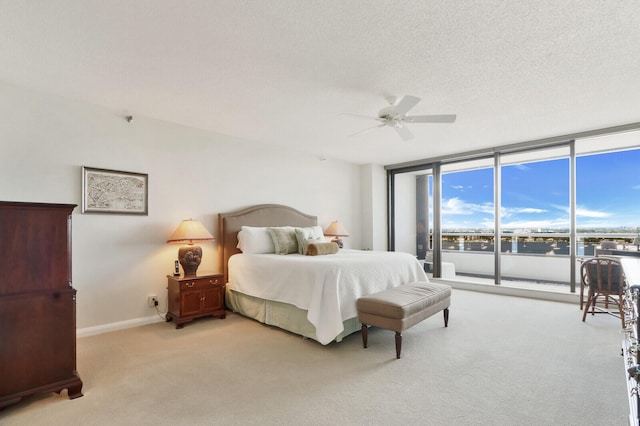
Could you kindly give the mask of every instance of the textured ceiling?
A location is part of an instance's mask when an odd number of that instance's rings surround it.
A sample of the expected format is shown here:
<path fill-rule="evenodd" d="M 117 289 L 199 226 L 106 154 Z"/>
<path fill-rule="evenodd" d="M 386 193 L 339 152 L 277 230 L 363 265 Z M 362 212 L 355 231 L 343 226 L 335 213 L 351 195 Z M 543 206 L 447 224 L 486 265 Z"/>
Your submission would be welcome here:
<path fill-rule="evenodd" d="M 585 1 L 558 0 L 514 1 L 287 0 L 251 1 L 100 0 L 0 1 L 0 80 L 131 113 L 205 129 L 260 143 L 283 146 L 325 157 L 360 163 L 390 164 L 640 121 L 640 4 L 637 0 Z M 405 143 L 388 126 L 351 137 L 347 136 L 377 123 L 344 116 L 341 112 L 375 116 L 387 104 L 385 97 L 408 94 L 423 98 L 410 114 L 458 114 L 455 124 L 409 124 L 416 138 Z"/>

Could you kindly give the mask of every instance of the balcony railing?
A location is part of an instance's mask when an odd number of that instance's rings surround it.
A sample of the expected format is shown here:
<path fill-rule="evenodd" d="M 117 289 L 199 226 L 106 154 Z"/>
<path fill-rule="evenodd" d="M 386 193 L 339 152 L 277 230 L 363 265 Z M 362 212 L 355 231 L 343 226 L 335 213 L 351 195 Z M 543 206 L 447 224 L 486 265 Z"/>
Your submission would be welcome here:
<path fill-rule="evenodd" d="M 508 279 L 570 285 L 571 276 L 570 237 L 568 233 L 530 233 L 506 233 L 502 235 L 500 247 L 503 258 L 501 265 L 501 278 Z M 454 263 L 457 274 L 489 278 L 493 277 L 495 265 L 493 253 L 495 249 L 494 233 L 477 233 L 444 233 L 442 240 L 442 261 Z M 576 257 L 594 256 L 603 241 L 614 242 L 616 254 L 623 251 L 638 255 L 637 233 L 582 233 L 577 235 Z M 579 264 L 575 263 L 576 277 L 579 282 Z"/>
<path fill-rule="evenodd" d="M 501 235 L 501 253 L 521 254 L 564 255 L 570 255 L 570 237 L 568 233 L 506 233 Z M 443 233 L 442 242 L 442 251 L 487 252 L 494 253 L 495 247 L 493 233 Z M 634 244 L 638 234 L 623 233 L 585 234 L 577 234 L 577 256 L 595 256 L 595 248 L 599 246 L 603 240 L 615 242 L 617 250 L 638 251 L 638 246 Z"/>

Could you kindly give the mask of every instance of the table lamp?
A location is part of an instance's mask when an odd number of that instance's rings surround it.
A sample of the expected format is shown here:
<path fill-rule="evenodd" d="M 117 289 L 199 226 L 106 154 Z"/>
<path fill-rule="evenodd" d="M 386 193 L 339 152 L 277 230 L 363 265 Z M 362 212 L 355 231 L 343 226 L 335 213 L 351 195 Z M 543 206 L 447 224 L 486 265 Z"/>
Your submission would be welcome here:
<path fill-rule="evenodd" d="M 338 244 L 339 248 L 343 248 L 343 241 L 338 237 L 348 237 L 349 235 L 345 228 L 344 228 L 342 224 L 337 221 L 333 221 L 326 229 L 324 232 L 324 235 L 329 236 L 335 236 L 331 241 Z"/>
<path fill-rule="evenodd" d="M 196 276 L 197 269 L 201 262 L 202 256 L 202 248 L 193 242 L 197 242 L 214 241 L 214 238 L 201 223 L 192 219 L 182 221 L 182 222 L 167 241 L 167 243 L 176 243 L 187 244 L 179 249 L 178 255 L 178 259 L 183 269 L 185 276 Z"/>

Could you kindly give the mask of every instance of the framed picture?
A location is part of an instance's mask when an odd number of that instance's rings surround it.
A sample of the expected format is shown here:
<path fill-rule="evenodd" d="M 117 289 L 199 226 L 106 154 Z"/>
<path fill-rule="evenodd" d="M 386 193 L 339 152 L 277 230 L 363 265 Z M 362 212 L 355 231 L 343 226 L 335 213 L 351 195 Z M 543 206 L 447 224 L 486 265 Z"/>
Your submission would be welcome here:
<path fill-rule="evenodd" d="M 144 174 L 86 167 L 82 167 L 82 213 L 129 214 L 148 215 L 148 175 Z"/>

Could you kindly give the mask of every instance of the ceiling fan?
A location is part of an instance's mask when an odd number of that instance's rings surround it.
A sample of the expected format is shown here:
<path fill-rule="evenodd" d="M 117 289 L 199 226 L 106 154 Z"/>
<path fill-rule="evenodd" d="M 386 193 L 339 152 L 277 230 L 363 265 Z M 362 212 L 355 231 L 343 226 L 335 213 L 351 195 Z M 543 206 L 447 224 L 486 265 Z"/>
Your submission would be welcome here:
<path fill-rule="evenodd" d="M 343 114 L 349 116 L 379 121 L 381 124 L 359 131 L 348 136 L 354 136 L 376 128 L 387 126 L 392 127 L 404 141 L 413 139 L 414 137 L 410 130 L 405 125 L 405 123 L 454 123 L 456 119 L 456 114 L 432 115 L 422 115 L 406 116 L 407 112 L 413 108 L 421 99 L 414 96 L 406 95 L 398 98 L 388 99 L 390 105 L 380 110 L 377 117 L 366 116 L 355 114 Z"/>

